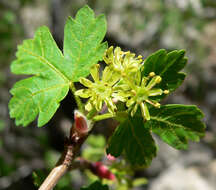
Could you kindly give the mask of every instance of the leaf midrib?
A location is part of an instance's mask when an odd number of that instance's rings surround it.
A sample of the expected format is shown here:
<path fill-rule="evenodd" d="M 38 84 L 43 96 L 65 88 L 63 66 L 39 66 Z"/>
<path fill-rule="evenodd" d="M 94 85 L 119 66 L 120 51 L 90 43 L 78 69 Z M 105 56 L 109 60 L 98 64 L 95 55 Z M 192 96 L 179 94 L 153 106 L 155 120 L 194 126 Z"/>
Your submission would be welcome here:
<path fill-rule="evenodd" d="M 129 120 L 128 119 L 129 123 L 129 126 L 132 132 L 132 134 L 136 140 L 140 147 L 143 147 L 143 145 L 139 139 L 136 135 L 134 130 L 132 122 Z M 143 155 L 143 157 L 146 163 L 148 163 L 148 161 L 146 161 L 145 156 L 146 158 L 146 154 L 143 150 L 143 148 L 141 148 L 141 151 Z"/>
<path fill-rule="evenodd" d="M 46 59 L 41 56 L 34 53 L 28 50 L 23 47 L 22 46 L 22 50 L 32 56 L 35 57 L 41 61 L 41 63 L 47 63 L 45 64 L 49 66 L 49 68 L 50 68 L 62 78 L 63 78 L 63 81 L 64 79 L 66 83 L 70 83 L 70 79 L 61 72 L 52 64 Z"/>
<path fill-rule="evenodd" d="M 57 84 L 59 85 L 55 85 L 45 88 L 44 88 L 33 93 L 31 92 L 30 88 L 27 88 L 23 86 L 17 87 L 15 88 L 18 89 L 25 89 L 29 91 L 30 91 L 32 97 L 36 95 L 50 90 L 55 89 L 59 87 L 62 87 L 70 85 L 68 84 Z"/>
<path fill-rule="evenodd" d="M 169 127 L 169 129 L 170 127 L 172 132 L 172 128 L 174 131 L 174 128 L 170 126 L 174 126 L 178 128 L 182 128 L 187 131 L 197 132 L 195 131 L 190 130 L 190 128 L 187 128 L 183 125 L 178 124 L 174 123 L 172 123 L 166 120 L 160 119 L 156 117 L 151 116 L 151 120 L 153 120 L 167 124 Z M 198 131 L 197 133 L 199 133 Z"/>

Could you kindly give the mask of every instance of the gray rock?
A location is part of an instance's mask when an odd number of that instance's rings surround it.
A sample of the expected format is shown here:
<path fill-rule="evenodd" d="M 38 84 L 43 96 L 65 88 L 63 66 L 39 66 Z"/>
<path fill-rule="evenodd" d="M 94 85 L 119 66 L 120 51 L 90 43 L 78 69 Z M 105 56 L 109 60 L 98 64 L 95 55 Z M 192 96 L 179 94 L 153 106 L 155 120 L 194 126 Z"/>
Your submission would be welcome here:
<path fill-rule="evenodd" d="M 194 143 L 190 142 L 188 150 L 183 151 L 177 150 L 168 145 L 162 141 L 157 137 L 154 137 L 159 147 L 158 154 L 157 152 L 157 157 L 153 160 L 151 166 L 145 170 L 149 176 L 155 176 L 166 170 L 167 168 L 171 167 L 176 164 L 178 164 L 182 166 L 183 167 L 197 166 L 201 167 L 205 167 L 210 163 L 213 158 L 213 154 L 211 150 L 206 146 L 200 143 Z"/>
<path fill-rule="evenodd" d="M 155 180 L 150 184 L 149 190 L 215 190 L 213 184 L 208 181 L 208 180 L 201 176 L 198 170 L 192 167 L 188 168 L 184 168 L 184 167 L 178 164 L 176 164 L 164 172 Z"/>

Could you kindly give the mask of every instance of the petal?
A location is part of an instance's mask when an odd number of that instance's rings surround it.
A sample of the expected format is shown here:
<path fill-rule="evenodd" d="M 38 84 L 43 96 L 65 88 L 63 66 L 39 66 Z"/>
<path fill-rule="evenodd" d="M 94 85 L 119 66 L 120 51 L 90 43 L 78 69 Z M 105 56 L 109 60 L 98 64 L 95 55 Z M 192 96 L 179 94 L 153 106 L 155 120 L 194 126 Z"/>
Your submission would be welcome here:
<path fill-rule="evenodd" d="M 105 101 L 106 104 L 109 112 L 112 113 L 114 113 L 116 109 L 116 106 L 113 102 L 111 98 L 106 98 Z"/>
<path fill-rule="evenodd" d="M 118 96 L 120 96 L 124 98 L 127 98 L 131 96 L 131 92 L 129 91 L 119 91 L 117 92 Z"/>
<path fill-rule="evenodd" d="M 136 84 L 140 85 L 141 81 L 141 73 L 142 72 L 138 71 L 137 70 L 135 80 Z"/>
<path fill-rule="evenodd" d="M 104 82 L 106 82 L 110 85 L 108 86 L 113 86 L 120 78 L 121 77 L 118 73 L 113 71 L 110 67 L 106 67 L 103 72 L 102 77 L 102 81 Z"/>
<path fill-rule="evenodd" d="M 85 106 L 85 108 L 87 111 L 91 111 L 93 107 L 90 101 L 89 100 Z"/>
<path fill-rule="evenodd" d="M 131 113 L 132 118 L 135 114 L 137 110 L 138 106 L 138 104 L 135 104 L 135 105 L 131 112 Z"/>
<path fill-rule="evenodd" d="M 113 50 L 113 46 L 109 47 L 106 51 L 106 53 L 104 57 L 105 58 L 103 58 L 106 64 L 112 64 L 114 61 Z"/>
<path fill-rule="evenodd" d="M 121 48 L 120 47 L 116 47 L 114 51 L 114 61 L 117 62 L 121 59 L 122 55 L 121 52 Z"/>
<path fill-rule="evenodd" d="M 129 107 L 135 103 L 134 99 L 132 98 L 131 98 L 126 102 L 126 106 Z"/>
<path fill-rule="evenodd" d="M 159 89 L 153 89 L 149 91 L 149 96 L 155 96 L 162 95 L 163 94 L 163 90 Z"/>
<path fill-rule="evenodd" d="M 122 102 L 125 102 L 127 99 L 119 95 L 119 93 L 114 93 L 113 92 L 112 97 L 117 99 L 118 100 Z"/>
<path fill-rule="evenodd" d="M 101 98 L 98 98 L 98 99 L 94 101 L 95 107 L 97 111 L 100 111 L 102 107 L 102 104 L 103 102 Z"/>
<path fill-rule="evenodd" d="M 79 89 L 81 90 L 77 90 L 75 93 L 76 96 L 79 96 L 83 98 L 89 98 L 92 94 L 90 90 L 88 89 Z"/>
<path fill-rule="evenodd" d="M 99 81 L 99 71 L 100 65 L 99 64 L 95 64 L 91 69 L 90 71 L 91 75 L 95 82 Z"/>
<path fill-rule="evenodd" d="M 123 92 L 119 92 L 117 93 L 113 93 L 112 96 L 113 97 L 120 101 L 125 102 L 127 101 L 127 99 L 130 95 L 127 96 L 127 94 Z"/>
<path fill-rule="evenodd" d="M 149 111 L 147 105 L 147 104 L 142 102 L 140 105 L 143 118 L 147 120 L 150 120 L 150 116 Z"/>
<path fill-rule="evenodd" d="M 104 71 L 103 69 L 102 77 L 102 81 L 107 82 L 109 81 L 112 75 L 113 70 L 112 72 L 110 68 L 111 67 L 106 66 L 108 67 L 105 67 Z"/>
<path fill-rule="evenodd" d="M 148 80 L 148 77 L 143 77 L 142 79 L 141 86 L 144 87 L 145 87 Z"/>
<path fill-rule="evenodd" d="M 87 87 L 91 88 L 93 83 L 89 80 L 83 77 L 80 78 L 80 83 Z"/>
<path fill-rule="evenodd" d="M 109 82 L 110 85 L 112 86 L 118 82 L 121 77 L 120 78 L 120 74 L 119 76 L 116 72 L 115 74 L 113 74 Z"/>
<path fill-rule="evenodd" d="M 113 87 L 113 91 L 124 91 L 125 92 L 131 89 L 128 84 L 123 83 L 119 82 Z"/>

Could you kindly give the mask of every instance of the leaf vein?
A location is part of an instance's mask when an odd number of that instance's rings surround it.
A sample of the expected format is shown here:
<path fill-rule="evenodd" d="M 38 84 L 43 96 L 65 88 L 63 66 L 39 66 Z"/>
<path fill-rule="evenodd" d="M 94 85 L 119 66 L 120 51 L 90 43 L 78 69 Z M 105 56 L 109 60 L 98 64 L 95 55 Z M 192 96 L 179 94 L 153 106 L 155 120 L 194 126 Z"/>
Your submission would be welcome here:
<path fill-rule="evenodd" d="M 62 78 L 68 83 L 70 80 L 53 65 L 47 60 L 42 57 L 41 56 L 34 53 L 22 47 L 23 51 L 33 56 L 34 57 L 38 58 L 42 63 L 45 63 Z"/>

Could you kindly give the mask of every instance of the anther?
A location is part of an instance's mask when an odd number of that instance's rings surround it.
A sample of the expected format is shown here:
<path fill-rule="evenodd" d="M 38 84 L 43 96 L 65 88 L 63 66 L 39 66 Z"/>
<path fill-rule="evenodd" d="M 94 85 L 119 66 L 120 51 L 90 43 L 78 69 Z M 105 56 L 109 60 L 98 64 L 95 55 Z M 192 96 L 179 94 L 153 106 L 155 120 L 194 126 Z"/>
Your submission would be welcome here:
<path fill-rule="evenodd" d="M 162 79 L 160 76 L 157 76 L 156 81 L 155 79 L 156 83 L 160 83 Z"/>
<path fill-rule="evenodd" d="M 136 95 L 136 91 L 135 90 L 131 90 L 131 93 L 134 95 Z"/>
<path fill-rule="evenodd" d="M 121 73 L 122 77 L 126 77 L 126 73 L 122 72 L 124 73 Z"/>
<path fill-rule="evenodd" d="M 150 72 L 149 75 L 149 77 L 154 77 L 155 75 L 155 73 L 154 72 Z"/>
<path fill-rule="evenodd" d="M 169 94 L 169 90 L 164 90 L 163 93 L 165 94 Z"/>
<path fill-rule="evenodd" d="M 154 106 L 158 108 L 160 108 L 160 103 L 157 102 L 157 104 L 156 102 Z"/>

